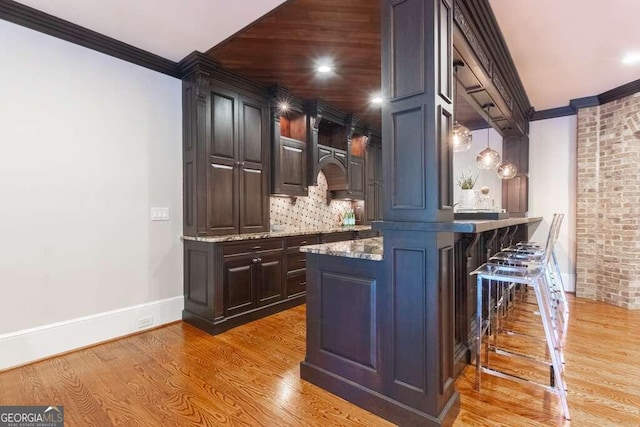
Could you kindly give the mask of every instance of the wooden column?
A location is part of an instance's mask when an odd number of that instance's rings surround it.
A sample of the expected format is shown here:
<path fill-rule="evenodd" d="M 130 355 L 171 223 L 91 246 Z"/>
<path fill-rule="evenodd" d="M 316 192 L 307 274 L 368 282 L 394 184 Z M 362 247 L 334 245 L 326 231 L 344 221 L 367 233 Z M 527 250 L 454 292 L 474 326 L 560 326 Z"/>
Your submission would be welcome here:
<path fill-rule="evenodd" d="M 388 388 L 387 396 L 414 409 L 422 418 L 421 425 L 440 425 L 449 423 L 459 412 L 459 395 L 454 389 L 454 236 L 445 225 L 453 220 L 453 194 L 451 134 L 453 122 L 452 33 L 453 4 L 451 0 L 382 0 L 383 31 L 382 36 L 382 88 L 386 101 L 382 110 L 384 198 L 384 221 L 380 224 L 384 237 L 384 267 L 381 300 L 386 302 L 380 333 L 382 353 L 383 379 Z"/>

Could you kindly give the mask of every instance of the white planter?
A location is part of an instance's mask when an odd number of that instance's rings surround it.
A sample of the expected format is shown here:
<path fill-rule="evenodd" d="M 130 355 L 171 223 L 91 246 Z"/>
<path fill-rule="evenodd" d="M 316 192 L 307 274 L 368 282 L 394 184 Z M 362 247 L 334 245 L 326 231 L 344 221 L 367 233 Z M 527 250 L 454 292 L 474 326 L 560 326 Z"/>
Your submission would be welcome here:
<path fill-rule="evenodd" d="M 474 209 L 476 203 L 475 191 L 472 189 L 461 189 L 460 197 L 458 205 L 458 209 Z"/>

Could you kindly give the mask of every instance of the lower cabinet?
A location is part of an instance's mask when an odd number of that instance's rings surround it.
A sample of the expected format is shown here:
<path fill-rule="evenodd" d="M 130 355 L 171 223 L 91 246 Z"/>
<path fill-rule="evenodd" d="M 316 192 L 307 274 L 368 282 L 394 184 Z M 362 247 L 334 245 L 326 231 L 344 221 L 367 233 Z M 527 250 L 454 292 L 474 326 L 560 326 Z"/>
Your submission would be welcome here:
<path fill-rule="evenodd" d="M 208 242 L 184 240 L 184 291 L 185 307 L 183 311 L 183 320 L 212 334 L 216 334 L 256 319 L 305 303 L 306 299 L 306 254 L 299 252 L 300 246 L 315 244 L 330 241 L 349 240 L 354 238 L 354 231 L 335 233 L 297 236 L 228 242 Z"/>

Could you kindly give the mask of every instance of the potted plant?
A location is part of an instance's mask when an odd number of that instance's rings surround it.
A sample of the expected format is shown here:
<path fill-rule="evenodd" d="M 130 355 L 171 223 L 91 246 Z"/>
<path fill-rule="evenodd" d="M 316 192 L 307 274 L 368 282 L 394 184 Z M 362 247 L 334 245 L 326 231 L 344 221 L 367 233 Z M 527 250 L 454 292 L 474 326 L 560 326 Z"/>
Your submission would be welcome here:
<path fill-rule="evenodd" d="M 461 172 L 457 179 L 457 184 L 461 189 L 460 199 L 458 205 L 458 209 L 471 209 L 475 208 L 475 193 L 473 189 L 478 179 L 478 175 L 474 178 L 470 171 L 469 173 Z"/>

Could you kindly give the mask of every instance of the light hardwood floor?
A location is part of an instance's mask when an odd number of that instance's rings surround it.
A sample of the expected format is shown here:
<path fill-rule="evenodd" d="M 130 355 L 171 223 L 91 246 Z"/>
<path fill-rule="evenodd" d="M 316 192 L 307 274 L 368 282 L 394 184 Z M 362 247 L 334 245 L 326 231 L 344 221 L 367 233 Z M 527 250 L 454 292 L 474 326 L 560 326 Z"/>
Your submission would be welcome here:
<path fill-rule="evenodd" d="M 298 365 L 305 354 L 305 310 L 301 306 L 232 330 L 214 337 L 186 324 L 179 323 L 0 373 L 0 405 L 64 404 L 67 424 L 71 426 L 145 425 L 162 426 L 202 425 L 293 426 L 385 426 L 391 424 L 300 379 Z M 565 355 L 573 426 L 640 426 L 640 311 L 631 311 L 595 302 L 571 298 L 571 319 Z M 454 425 L 467 426 L 542 426 L 567 425 L 560 413 L 556 396 L 539 389 L 484 375 L 482 392 L 473 391 L 474 368 L 469 365 L 456 384 L 461 396 L 461 411 Z"/>

